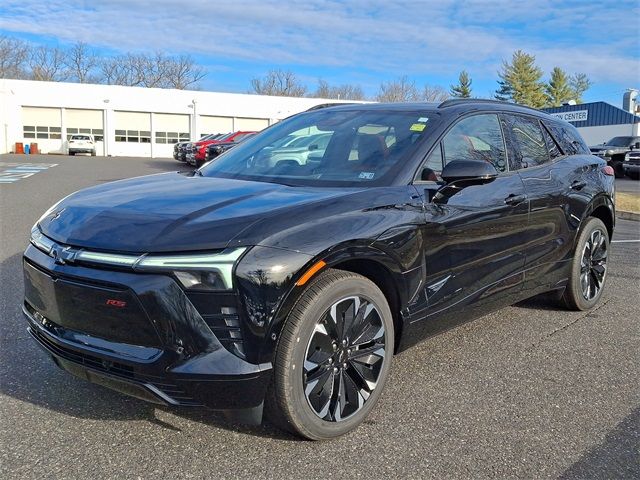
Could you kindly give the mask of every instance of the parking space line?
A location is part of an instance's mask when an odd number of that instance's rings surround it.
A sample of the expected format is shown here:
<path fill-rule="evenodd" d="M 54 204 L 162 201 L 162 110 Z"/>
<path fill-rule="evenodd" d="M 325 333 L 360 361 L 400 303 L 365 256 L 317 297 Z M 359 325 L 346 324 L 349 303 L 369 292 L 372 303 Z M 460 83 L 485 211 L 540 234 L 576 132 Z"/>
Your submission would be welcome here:
<path fill-rule="evenodd" d="M 629 243 L 640 242 L 640 239 L 636 239 L 638 240 L 614 240 L 610 242 L 612 243 Z"/>

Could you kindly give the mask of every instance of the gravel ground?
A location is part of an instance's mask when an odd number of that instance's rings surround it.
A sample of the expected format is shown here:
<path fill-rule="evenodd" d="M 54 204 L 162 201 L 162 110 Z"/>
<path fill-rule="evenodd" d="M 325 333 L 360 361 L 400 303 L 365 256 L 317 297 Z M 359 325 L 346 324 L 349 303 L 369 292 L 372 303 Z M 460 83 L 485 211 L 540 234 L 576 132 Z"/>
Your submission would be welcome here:
<path fill-rule="evenodd" d="M 640 332 L 637 301 L 640 290 L 640 223 L 619 219 L 613 244 L 607 289 L 599 306 L 591 312 L 568 312 L 549 307 L 541 300 L 531 300 L 481 318 L 430 339 L 395 357 L 390 380 L 377 408 L 360 429 L 338 440 L 322 443 L 302 442 L 268 425 L 250 428 L 228 424 L 219 416 L 207 411 L 159 408 L 82 381 L 56 368 L 28 335 L 20 310 L 22 298 L 21 254 L 27 242 L 30 227 L 51 203 L 79 188 L 117 179 L 180 168 L 175 161 L 168 159 L 32 156 L 27 159 L 35 165 L 58 164 L 21 179 L 0 184 L 0 478 L 305 478 L 559 478 L 640 478 Z M 0 156 L 0 181 L 12 162 L 25 162 L 26 157 Z"/>

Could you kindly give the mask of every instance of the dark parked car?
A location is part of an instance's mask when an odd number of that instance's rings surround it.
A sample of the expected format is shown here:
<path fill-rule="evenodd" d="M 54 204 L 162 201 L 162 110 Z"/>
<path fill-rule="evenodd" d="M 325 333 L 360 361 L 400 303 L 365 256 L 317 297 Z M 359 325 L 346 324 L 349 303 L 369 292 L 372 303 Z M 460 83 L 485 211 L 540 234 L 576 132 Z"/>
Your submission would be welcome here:
<path fill-rule="evenodd" d="M 260 421 L 264 410 L 275 423 L 309 439 L 329 439 L 356 428 L 380 398 L 394 355 L 425 338 L 502 307 L 544 292 L 556 292 L 568 309 L 587 310 L 598 304 L 606 281 L 609 243 L 614 227 L 614 180 L 612 168 L 590 152 L 573 126 L 535 110 L 499 102 L 454 99 L 438 104 L 372 104 L 329 107 L 295 115 L 269 128 L 200 169 L 187 173 L 165 173 L 104 184 L 74 193 L 50 208 L 34 226 L 24 257 L 25 294 L 24 309 L 31 334 L 60 367 L 86 379 L 152 402 L 226 410 L 245 421 Z M 262 152 L 288 137 L 319 133 L 331 135 L 323 155 L 305 161 L 261 162 Z"/>
<path fill-rule="evenodd" d="M 186 162 L 187 147 L 192 141 L 186 141 L 184 142 L 179 142 L 174 145 L 173 155 L 174 159 L 182 162 Z M 225 134 L 216 133 L 218 134 L 210 134 L 202 137 L 197 141 L 209 140 L 213 140 L 221 138 Z"/>
<path fill-rule="evenodd" d="M 214 144 L 208 145 L 205 150 L 205 155 L 203 164 L 213 159 L 242 142 L 256 135 L 256 133 L 250 133 L 239 138 L 233 141 Z"/>
<path fill-rule="evenodd" d="M 190 144 L 191 148 L 187 150 L 186 160 L 191 166 L 199 167 L 203 165 L 205 161 L 205 156 L 206 150 L 209 145 L 227 142 L 238 142 L 245 137 L 257 133 L 253 131 L 237 131 L 225 135 L 216 139 L 203 140 Z"/>
<path fill-rule="evenodd" d="M 640 180 L 640 148 L 639 148 L 626 154 L 623 166 L 624 173 L 629 177 L 635 180 Z"/>
<path fill-rule="evenodd" d="M 640 149 L 640 137 L 636 136 L 617 136 L 600 145 L 589 147 L 592 154 L 599 156 L 607 161 L 610 166 L 614 169 L 616 178 L 620 178 L 624 177 L 625 170 L 623 164 L 626 153 L 636 149 L 636 150 Z"/>

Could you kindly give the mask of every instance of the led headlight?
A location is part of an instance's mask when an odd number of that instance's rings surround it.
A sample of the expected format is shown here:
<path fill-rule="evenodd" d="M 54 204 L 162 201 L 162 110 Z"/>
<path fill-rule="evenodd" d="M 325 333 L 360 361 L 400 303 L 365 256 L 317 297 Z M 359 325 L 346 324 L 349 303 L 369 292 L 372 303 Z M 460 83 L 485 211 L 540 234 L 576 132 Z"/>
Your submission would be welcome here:
<path fill-rule="evenodd" d="M 187 289 L 210 290 L 227 290 L 233 287 L 232 273 L 233 267 L 246 248 L 235 248 L 212 254 L 162 255 L 150 255 L 142 257 L 134 265 L 134 270 L 145 271 L 171 271 L 181 284 Z"/>

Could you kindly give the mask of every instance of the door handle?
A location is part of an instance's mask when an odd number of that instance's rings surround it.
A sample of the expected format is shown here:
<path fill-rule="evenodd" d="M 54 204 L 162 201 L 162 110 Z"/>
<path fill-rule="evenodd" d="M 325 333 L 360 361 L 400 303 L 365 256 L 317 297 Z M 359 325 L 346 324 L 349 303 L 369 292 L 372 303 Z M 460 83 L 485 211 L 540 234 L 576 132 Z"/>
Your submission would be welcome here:
<path fill-rule="evenodd" d="M 586 181 L 576 180 L 570 185 L 570 188 L 576 190 L 580 190 L 586 186 Z"/>
<path fill-rule="evenodd" d="M 505 204 L 514 206 L 519 204 L 525 201 L 526 199 L 526 195 L 524 195 L 510 194 L 509 196 L 505 198 L 504 203 L 505 201 Z"/>

